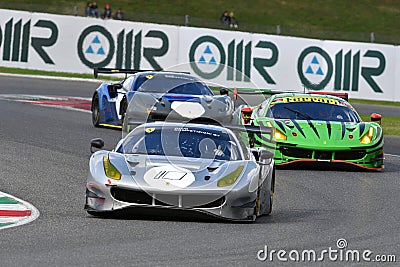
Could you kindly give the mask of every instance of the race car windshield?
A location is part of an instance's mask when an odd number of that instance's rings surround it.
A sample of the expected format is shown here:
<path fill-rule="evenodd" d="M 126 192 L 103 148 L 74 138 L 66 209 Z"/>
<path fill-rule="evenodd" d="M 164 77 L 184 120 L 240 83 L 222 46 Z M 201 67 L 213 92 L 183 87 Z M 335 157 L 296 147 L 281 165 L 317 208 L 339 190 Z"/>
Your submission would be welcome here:
<path fill-rule="evenodd" d="M 139 77 L 136 84 L 137 90 L 141 92 L 158 93 L 186 94 L 191 95 L 213 95 L 212 91 L 203 83 L 197 79 L 185 76 L 179 76 L 163 74 L 159 74 L 152 76 L 143 76 Z"/>
<path fill-rule="evenodd" d="M 228 134 L 215 131 L 204 130 L 195 128 L 178 127 L 174 128 L 165 128 L 161 129 L 149 128 L 140 131 L 136 130 L 134 134 L 128 136 L 122 146 L 122 153 L 129 154 L 145 154 L 150 155 L 173 156 L 210 159 L 223 160 L 240 160 L 240 155 L 238 145 L 234 142 Z"/>
<path fill-rule="evenodd" d="M 267 117 L 278 119 L 286 119 L 309 120 L 335 121 L 346 122 L 352 122 L 359 123 L 360 119 L 358 115 L 351 109 L 347 106 L 343 105 L 338 105 L 323 103 L 298 102 L 296 103 L 282 103 L 276 104 L 271 107 L 267 113 Z"/>

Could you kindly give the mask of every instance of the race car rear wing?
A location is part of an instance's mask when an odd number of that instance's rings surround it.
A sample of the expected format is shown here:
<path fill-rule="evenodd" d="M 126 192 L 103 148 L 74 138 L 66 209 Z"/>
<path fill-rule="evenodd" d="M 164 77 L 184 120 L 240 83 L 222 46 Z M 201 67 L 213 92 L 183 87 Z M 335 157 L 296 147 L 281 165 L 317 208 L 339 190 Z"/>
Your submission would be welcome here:
<path fill-rule="evenodd" d="M 244 95 L 254 95 L 258 94 L 267 95 L 271 95 L 283 93 L 303 93 L 310 94 L 329 95 L 339 97 L 347 101 L 348 101 L 349 97 L 348 98 L 348 93 L 341 92 L 337 92 L 317 91 L 282 91 L 266 89 L 259 89 L 249 90 L 247 89 L 238 91 L 238 89 L 234 87 L 233 92 L 233 96 L 235 100 L 236 100 L 239 94 Z"/>
<path fill-rule="evenodd" d="M 142 70 L 128 69 L 110 68 L 94 68 L 94 78 L 97 78 L 99 73 L 108 74 L 125 74 L 126 76 L 129 74 L 133 74 L 141 72 L 145 72 L 149 71 L 154 72 L 160 72 L 165 70 Z M 181 72 L 175 71 L 171 71 L 169 72 L 180 73 L 191 74 L 188 72 Z"/>
<path fill-rule="evenodd" d="M 134 74 L 136 73 L 146 71 L 144 70 L 124 69 L 112 68 L 111 68 L 94 68 L 94 78 L 97 78 L 99 73 L 108 74 Z"/>
<path fill-rule="evenodd" d="M 327 95 L 335 96 L 343 99 L 347 101 L 348 101 L 349 97 L 348 98 L 348 93 L 338 92 L 333 92 L 317 91 L 310 91 L 306 93 L 310 94 Z"/>

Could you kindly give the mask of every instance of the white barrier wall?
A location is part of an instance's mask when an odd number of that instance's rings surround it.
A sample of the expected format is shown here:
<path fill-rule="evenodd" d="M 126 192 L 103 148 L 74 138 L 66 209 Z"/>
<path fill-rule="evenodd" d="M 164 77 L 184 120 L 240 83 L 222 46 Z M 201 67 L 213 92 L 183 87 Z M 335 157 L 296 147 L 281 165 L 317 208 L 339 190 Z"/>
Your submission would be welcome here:
<path fill-rule="evenodd" d="M 398 46 L 365 43 L 330 41 L 208 29 L 99 19 L 5 10 L 0 10 L 0 66 L 77 73 L 91 73 L 94 67 L 128 68 L 139 69 L 161 69 L 187 71 L 209 82 L 231 87 L 244 88 L 264 88 L 280 90 L 302 90 L 303 86 L 316 90 L 337 91 L 348 92 L 352 98 L 394 101 L 400 101 L 400 91 L 395 89 L 400 86 L 400 77 L 395 74 L 400 72 L 400 51 Z"/>

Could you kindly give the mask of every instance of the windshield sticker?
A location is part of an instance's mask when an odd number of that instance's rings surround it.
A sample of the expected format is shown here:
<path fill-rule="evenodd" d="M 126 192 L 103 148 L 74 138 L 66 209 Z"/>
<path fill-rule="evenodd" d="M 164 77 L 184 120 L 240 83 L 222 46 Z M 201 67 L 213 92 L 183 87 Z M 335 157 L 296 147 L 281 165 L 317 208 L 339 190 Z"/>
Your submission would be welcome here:
<path fill-rule="evenodd" d="M 167 74 L 163 77 L 167 78 L 176 79 L 191 81 L 196 81 L 196 79 L 191 77 L 185 76 L 180 76 Z"/>
<path fill-rule="evenodd" d="M 155 128 L 146 128 L 145 131 L 147 133 L 151 133 L 155 131 Z"/>
<path fill-rule="evenodd" d="M 284 103 L 303 102 L 310 102 L 323 103 L 335 105 L 339 105 L 339 101 L 334 99 L 319 97 L 300 96 L 296 96 L 294 97 L 284 97 L 283 100 Z"/>
<path fill-rule="evenodd" d="M 174 127 L 174 131 L 182 132 L 186 132 L 200 134 L 211 136 L 218 137 L 220 137 L 220 135 L 216 133 L 209 132 L 195 129 L 184 128 L 180 128 L 176 127 L 175 129 Z"/>
<path fill-rule="evenodd" d="M 273 103 L 282 102 L 283 100 L 283 98 L 276 98 L 272 100 L 271 103 L 272 104 Z"/>
<path fill-rule="evenodd" d="M 147 75 L 146 77 L 147 79 L 151 79 L 155 76 L 151 75 Z"/>

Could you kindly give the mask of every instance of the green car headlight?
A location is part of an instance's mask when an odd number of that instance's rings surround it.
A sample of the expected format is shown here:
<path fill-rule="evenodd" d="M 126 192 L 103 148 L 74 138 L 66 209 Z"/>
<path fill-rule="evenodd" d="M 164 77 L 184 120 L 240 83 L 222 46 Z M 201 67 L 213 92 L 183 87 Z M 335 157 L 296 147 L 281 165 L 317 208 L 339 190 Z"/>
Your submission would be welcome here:
<path fill-rule="evenodd" d="M 287 136 L 279 130 L 275 128 L 274 131 L 274 138 L 277 140 L 287 140 Z"/>
<path fill-rule="evenodd" d="M 224 187 L 229 186 L 235 183 L 238 178 L 239 178 L 241 173 L 244 168 L 244 166 L 239 166 L 232 172 L 226 175 L 220 179 L 218 180 L 217 185 L 219 187 Z"/>
<path fill-rule="evenodd" d="M 121 178 L 121 174 L 118 170 L 110 161 L 108 156 L 104 156 L 103 159 L 103 163 L 104 169 L 106 176 L 112 179 L 116 180 L 120 180 Z"/>
<path fill-rule="evenodd" d="M 371 143 L 373 136 L 374 130 L 372 126 L 371 125 L 367 133 L 362 136 L 360 140 L 360 143 L 363 144 L 367 144 Z"/>

